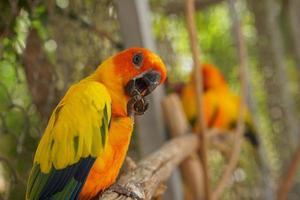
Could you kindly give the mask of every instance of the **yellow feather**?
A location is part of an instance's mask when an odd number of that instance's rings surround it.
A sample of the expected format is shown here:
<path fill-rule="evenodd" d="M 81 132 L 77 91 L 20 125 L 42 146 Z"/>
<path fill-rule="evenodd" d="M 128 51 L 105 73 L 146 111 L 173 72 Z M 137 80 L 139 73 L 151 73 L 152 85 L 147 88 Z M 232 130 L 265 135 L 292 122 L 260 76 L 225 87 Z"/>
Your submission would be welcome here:
<path fill-rule="evenodd" d="M 107 118 L 110 119 L 111 115 L 111 99 L 109 94 L 104 86 L 98 82 L 87 80 L 83 80 L 69 89 L 65 96 L 57 107 L 53 112 L 43 136 L 37 149 L 34 162 L 40 165 L 42 173 L 48 173 L 53 166 L 56 169 L 62 169 L 69 165 L 76 163 L 81 158 L 89 156 L 99 156 L 103 151 L 103 147 L 100 129 L 104 115 L 103 108 L 107 107 Z M 106 142 L 108 137 L 108 127 L 105 128 Z M 75 138 L 79 140 L 75 142 Z"/>

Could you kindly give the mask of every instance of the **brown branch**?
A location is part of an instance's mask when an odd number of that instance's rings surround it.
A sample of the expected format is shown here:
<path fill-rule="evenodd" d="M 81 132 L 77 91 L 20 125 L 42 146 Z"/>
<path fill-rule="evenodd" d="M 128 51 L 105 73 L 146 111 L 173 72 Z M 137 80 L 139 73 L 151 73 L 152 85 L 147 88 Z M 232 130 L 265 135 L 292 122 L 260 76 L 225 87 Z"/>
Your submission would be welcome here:
<path fill-rule="evenodd" d="M 219 199 L 223 192 L 226 187 L 227 185 L 228 187 L 228 182 L 232 173 L 236 167 L 236 166 L 238 162 L 238 158 L 240 153 L 242 141 L 241 138 L 242 134 L 241 128 L 239 128 L 235 134 L 234 145 L 232 153 L 227 166 L 224 170 L 222 175 L 221 178 L 217 184 L 216 188 L 213 193 L 212 198 L 214 200 L 215 200 Z"/>
<path fill-rule="evenodd" d="M 127 156 L 125 159 L 125 161 L 123 165 L 123 166 L 125 170 L 123 171 L 129 171 L 135 169 L 137 166 L 133 159 L 131 157 Z"/>
<path fill-rule="evenodd" d="M 67 11 L 57 6 L 56 7 L 57 12 L 67 17 L 72 20 L 73 20 L 77 22 L 81 25 L 81 27 L 89 30 L 93 32 L 98 36 L 101 38 L 104 38 L 111 42 L 117 49 L 122 50 L 124 47 L 123 43 L 120 42 L 115 40 L 109 33 L 103 30 L 101 30 L 96 26 L 93 24 L 89 23 L 81 18 L 81 17 L 74 12 L 70 11 Z"/>
<path fill-rule="evenodd" d="M 41 116 L 44 121 L 46 121 L 49 115 L 57 102 L 57 91 L 54 85 L 53 78 L 53 74 L 54 66 L 52 65 L 43 49 L 42 45 L 43 43 L 35 29 L 31 29 L 28 35 L 26 42 L 26 46 L 23 53 L 22 57 L 22 61 L 26 77 L 27 82 L 29 87 L 28 87 L 32 97 L 32 100 Z"/>
<path fill-rule="evenodd" d="M 197 131 L 200 141 L 200 145 L 199 152 L 200 158 L 202 165 L 204 177 L 204 181 L 205 199 L 210 200 L 210 186 L 209 173 L 207 165 L 206 138 L 206 125 L 204 121 L 203 113 L 203 94 L 202 79 L 202 75 L 199 68 L 201 67 L 199 58 L 200 54 L 200 50 L 198 47 L 197 34 L 195 18 L 195 9 L 194 0 L 186 0 L 186 13 L 187 25 L 189 36 L 191 49 L 193 58 L 194 66 L 196 92 L 197 112 L 197 123 L 199 127 Z"/>
<path fill-rule="evenodd" d="M 163 7 L 164 13 L 169 15 L 174 14 L 183 14 L 184 12 L 184 2 L 182 1 L 171 1 L 164 6 Z M 195 9 L 198 10 L 203 10 L 209 7 L 222 2 L 225 0 L 196 0 L 195 3 Z"/>
<path fill-rule="evenodd" d="M 232 15 L 234 29 L 237 37 L 238 47 L 238 52 L 240 68 L 241 91 L 242 98 L 241 99 L 239 111 L 239 115 L 236 132 L 234 138 L 234 144 L 233 151 L 230 158 L 227 166 L 224 170 L 222 175 L 213 194 L 213 200 L 216 200 L 220 198 L 223 192 L 228 184 L 228 182 L 232 173 L 236 167 L 241 149 L 242 140 L 242 136 L 244 131 L 244 123 L 243 119 L 245 107 L 246 96 L 247 92 L 246 75 L 247 63 L 246 50 L 243 36 L 241 30 L 241 28 L 239 20 L 238 15 L 235 8 L 235 0 L 231 0 L 229 2 Z"/>
<path fill-rule="evenodd" d="M 233 142 L 231 141 L 235 138 L 232 137 L 230 137 L 234 135 L 231 133 L 224 133 L 227 135 L 223 135 L 223 133 L 217 132 L 218 135 L 211 136 L 211 132 L 212 133 L 215 131 L 213 130 L 209 130 L 209 134 L 208 132 L 209 137 L 208 139 L 210 144 L 215 148 L 221 152 L 223 156 L 225 156 L 226 159 L 229 159 L 231 155 L 232 151 L 232 147 L 230 146 L 229 146 L 229 142 Z M 230 143 L 231 144 L 233 143 Z"/>
<path fill-rule="evenodd" d="M 287 197 L 292 185 L 293 185 L 293 181 L 296 175 L 296 174 L 300 159 L 300 145 L 298 145 L 297 149 L 293 157 L 287 172 L 286 176 L 282 178 L 281 184 L 280 185 L 278 189 L 277 196 L 277 200 L 283 200 L 287 199 Z"/>
<path fill-rule="evenodd" d="M 202 167 L 199 159 L 196 153 L 193 153 L 180 164 L 180 169 L 184 184 L 184 194 L 186 200 L 198 200 L 203 199 L 203 180 Z M 186 134 L 190 129 L 190 127 L 185 116 L 180 100 L 177 94 L 171 94 L 164 98 L 163 103 L 163 109 L 165 116 L 166 121 L 170 131 L 171 137 L 177 137 Z"/>
<path fill-rule="evenodd" d="M 144 159 L 138 164 L 136 168 L 130 171 L 123 176 L 115 183 L 136 194 L 140 199 L 150 199 L 155 193 L 161 184 L 163 182 L 167 180 L 176 166 L 181 162 L 189 155 L 196 150 L 199 145 L 199 142 L 197 136 L 193 134 L 189 134 L 184 136 L 178 137 L 168 142 L 157 151 L 153 153 Z M 99 199 L 104 200 L 128 200 L 133 199 L 113 191 L 108 190 L 103 193 Z"/>

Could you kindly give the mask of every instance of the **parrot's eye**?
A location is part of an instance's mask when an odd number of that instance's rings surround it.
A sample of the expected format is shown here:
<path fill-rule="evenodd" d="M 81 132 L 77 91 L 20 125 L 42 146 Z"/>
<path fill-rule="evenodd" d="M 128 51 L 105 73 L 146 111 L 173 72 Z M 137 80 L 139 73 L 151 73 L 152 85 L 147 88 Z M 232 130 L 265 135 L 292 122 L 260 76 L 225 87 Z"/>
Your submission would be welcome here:
<path fill-rule="evenodd" d="M 135 67 L 140 68 L 142 66 L 143 58 L 143 54 L 142 53 L 138 53 L 134 55 L 132 61 L 135 66 Z"/>

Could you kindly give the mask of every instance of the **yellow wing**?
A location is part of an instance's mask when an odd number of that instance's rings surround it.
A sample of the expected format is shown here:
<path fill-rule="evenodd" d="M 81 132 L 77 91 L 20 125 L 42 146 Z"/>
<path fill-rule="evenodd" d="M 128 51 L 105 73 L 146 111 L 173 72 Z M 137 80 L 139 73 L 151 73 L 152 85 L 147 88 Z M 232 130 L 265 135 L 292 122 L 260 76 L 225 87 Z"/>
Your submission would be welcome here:
<path fill-rule="evenodd" d="M 85 80 L 71 87 L 65 96 L 58 105 L 53 112 L 43 136 L 39 144 L 35 155 L 33 168 L 28 183 L 26 199 L 46 199 L 51 197 L 51 199 L 76 199 L 82 187 L 90 169 L 96 158 L 100 156 L 103 151 L 108 139 L 108 132 L 111 115 L 111 98 L 105 87 L 101 84 L 97 82 Z"/>

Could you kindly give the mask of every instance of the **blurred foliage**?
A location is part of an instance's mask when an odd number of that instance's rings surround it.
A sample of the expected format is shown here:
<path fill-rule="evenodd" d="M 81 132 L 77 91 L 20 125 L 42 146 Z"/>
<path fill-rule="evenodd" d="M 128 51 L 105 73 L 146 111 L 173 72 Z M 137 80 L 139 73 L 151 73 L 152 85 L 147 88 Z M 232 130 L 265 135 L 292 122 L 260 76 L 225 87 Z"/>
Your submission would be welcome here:
<path fill-rule="evenodd" d="M 287 164 L 281 160 L 280 154 L 288 154 L 292 148 L 278 148 L 288 138 L 281 136 L 284 134 L 276 124 L 271 122 L 268 116 L 269 111 L 266 105 L 268 95 L 263 87 L 264 81 L 257 57 L 257 33 L 254 24 L 254 18 L 245 1 L 238 1 L 238 11 L 241 18 L 241 24 L 247 46 L 249 67 L 248 71 L 249 87 L 249 105 L 254 118 L 263 150 L 265 162 L 268 164 L 270 176 L 267 185 L 263 180 L 268 174 L 261 174 L 259 167 L 252 158 L 256 154 L 251 147 L 244 145 L 240 159 L 240 168 L 234 172 L 238 174 L 243 174 L 239 178 L 233 177 L 230 189 L 228 189 L 224 195 L 224 199 L 264 199 L 262 195 L 266 192 L 266 186 L 274 192 L 276 189 L 276 183 L 280 177 L 282 166 Z M 209 7 L 197 13 L 198 42 L 202 52 L 201 62 L 207 62 L 212 63 L 219 67 L 229 82 L 232 89 L 239 93 L 238 62 L 236 43 L 234 36 L 231 17 L 228 6 L 228 2 L 224 1 Z M 184 15 L 182 13 L 177 15 L 165 13 L 163 8 L 154 5 L 159 4 L 156 0 L 152 0 L 152 6 L 154 10 L 153 18 L 154 32 L 158 41 L 160 53 L 169 65 L 169 72 L 168 76 L 171 84 L 175 84 L 188 81 L 192 67 L 192 63 L 189 44 Z M 212 150 L 209 154 L 209 165 L 211 170 L 212 180 L 214 185 L 219 178 L 226 163 L 226 162 L 219 152 Z M 288 88 L 292 90 L 295 96 L 299 96 L 297 84 L 298 84 L 294 66 L 294 59 L 290 55 L 285 64 L 288 66 L 287 71 L 291 80 Z M 164 0 L 166 1 L 158 1 L 164 6 L 171 5 L 172 1 Z M 288 29 L 283 29 L 282 31 L 286 33 Z"/>
<path fill-rule="evenodd" d="M 116 52 L 122 49 L 122 43 L 115 5 L 109 0 L 85 1 L 54 0 L 46 1 L 5 0 L 0 2 L 0 139 L 0 199 L 24 199 L 26 180 L 30 169 L 34 151 L 50 114 L 44 113 L 36 103 L 41 90 L 32 90 L 44 80 L 48 86 L 47 104 L 43 105 L 50 111 L 64 93 L 70 84 L 79 80 L 94 70 L 101 61 Z M 279 128 L 268 119 L 268 110 L 266 106 L 266 93 L 263 87 L 264 81 L 257 59 L 257 36 L 255 28 L 253 15 L 246 6 L 246 2 L 239 0 L 238 7 L 249 55 L 249 69 L 250 107 L 253 113 L 264 149 L 266 154 L 266 159 L 269 164 L 272 181 L 269 186 L 273 187 L 279 177 L 283 163 L 279 156 L 285 147 L 278 147 L 278 141 L 287 139 L 282 134 L 273 134 L 273 130 Z M 202 51 L 201 62 L 208 62 L 213 63 L 221 69 L 233 90 L 239 92 L 238 69 L 238 61 L 235 41 L 227 2 L 211 5 L 197 13 L 197 22 L 199 42 Z M 168 66 L 170 83 L 186 82 L 189 78 L 192 67 L 192 62 L 184 16 L 182 12 L 175 14 L 166 13 L 165 9 L 172 0 L 151 0 L 153 29 L 159 53 Z M 224 195 L 223 199 L 256 199 L 263 193 L 265 189 L 260 182 L 262 178 L 257 165 L 251 158 L 255 154 L 250 146 L 244 144 L 238 170 L 236 169 L 229 187 Z M 209 152 L 209 161 L 213 184 L 215 185 L 226 163 L 226 158 L 214 149 Z M 289 76 L 291 83 L 289 87 L 295 96 L 297 96 L 297 71 L 293 57 L 290 52 L 286 60 Z M 41 48 L 26 54 L 26 45 L 34 29 L 37 32 Z M 26 56 L 37 54 L 37 58 L 30 61 L 37 68 L 31 68 L 26 61 Z M 48 80 L 44 79 L 42 70 L 48 66 L 50 75 Z M 29 79 L 28 73 L 37 74 Z M 284 41 L 291 43 L 288 38 Z"/>
<path fill-rule="evenodd" d="M 76 82 L 94 70 L 101 61 L 120 49 L 121 45 L 115 9 L 111 1 L 78 1 L 59 0 L 50 2 L 36 1 L 0 1 L 1 10 L 0 21 L 0 124 L 0 199 L 24 199 L 27 178 L 32 162 L 33 154 L 49 116 L 44 116 L 33 102 L 37 97 L 31 88 L 41 83 L 38 71 L 31 71 L 24 61 L 28 55 L 44 55 L 51 67 L 50 83 L 49 87 L 56 91 L 51 99 L 55 104 L 71 83 Z M 35 49 L 29 54 L 24 54 L 28 36 L 33 30 L 37 31 L 42 53 L 39 49 Z M 33 64 L 38 66 L 38 70 L 46 67 L 37 56 L 36 60 Z M 28 84 L 27 72 L 36 74 L 37 78 Z M 49 102 L 47 106 L 53 109 L 53 103 Z"/>

